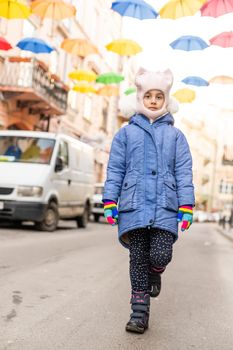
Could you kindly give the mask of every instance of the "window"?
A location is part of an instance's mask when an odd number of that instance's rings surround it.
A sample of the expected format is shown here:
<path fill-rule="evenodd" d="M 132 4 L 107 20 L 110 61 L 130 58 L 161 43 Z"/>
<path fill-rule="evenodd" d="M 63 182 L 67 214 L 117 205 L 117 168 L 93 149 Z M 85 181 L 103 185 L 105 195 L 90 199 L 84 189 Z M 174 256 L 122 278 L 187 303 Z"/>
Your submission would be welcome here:
<path fill-rule="evenodd" d="M 88 95 L 86 95 L 84 101 L 84 110 L 83 114 L 84 118 L 90 121 L 91 120 L 92 108 L 92 97 Z"/>
<path fill-rule="evenodd" d="M 0 136 L 0 162 L 8 162 L 12 163 L 13 162 L 28 163 L 49 164 L 51 159 L 54 147 L 55 142 L 53 139 L 37 138 L 30 137 L 8 136 Z"/>
<path fill-rule="evenodd" d="M 68 146 L 67 142 L 63 141 L 60 141 L 59 148 L 59 150 L 58 157 L 62 158 L 63 162 L 65 167 L 68 167 L 69 163 Z"/>

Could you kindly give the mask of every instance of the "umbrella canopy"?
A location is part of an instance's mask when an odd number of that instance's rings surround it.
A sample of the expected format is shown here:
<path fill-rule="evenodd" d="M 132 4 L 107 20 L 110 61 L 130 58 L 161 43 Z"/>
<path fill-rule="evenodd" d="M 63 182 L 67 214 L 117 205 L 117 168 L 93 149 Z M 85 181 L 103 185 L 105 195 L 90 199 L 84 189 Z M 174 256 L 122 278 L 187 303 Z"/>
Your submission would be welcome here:
<path fill-rule="evenodd" d="M 211 45 L 215 45 L 220 46 L 224 48 L 231 47 L 233 47 L 233 31 L 229 31 L 231 32 L 223 32 L 215 36 L 209 40 L 211 44 Z"/>
<path fill-rule="evenodd" d="M 190 0 L 171 0 L 163 6 L 159 12 L 161 18 L 167 18 L 174 19 L 187 16 L 191 16 L 195 14 L 201 7 L 206 0 L 194 0 L 196 1 Z"/>
<path fill-rule="evenodd" d="M 228 13 L 233 12 L 233 1 L 231 0 L 211 0 L 203 4 L 200 10 L 201 11 L 201 15 L 204 16 L 216 17 L 221 16 Z"/>
<path fill-rule="evenodd" d="M 220 76 L 216 76 L 210 79 L 209 82 L 210 83 L 225 84 L 233 84 L 233 77 L 227 76 L 223 76 L 224 75 Z"/>
<path fill-rule="evenodd" d="M 16 45 L 18 47 L 22 50 L 24 50 L 32 52 L 37 54 L 40 53 L 50 53 L 55 49 L 51 47 L 51 46 L 41 39 L 36 38 L 32 37 L 27 37 L 29 38 L 25 38 L 19 41 Z"/>
<path fill-rule="evenodd" d="M 97 76 L 94 72 L 90 71 L 82 70 L 77 70 L 72 72 L 71 72 L 68 74 L 69 78 L 75 80 L 91 82 L 95 81 Z"/>
<path fill-rule="evenodd" d="M 0 17 L 3 17 L 9 19 L 24 19 L 29 17 L 31 13 L 30 9 L 27 5 L 23 0 L 0 0 Z"/>
<path fill-rule="evenodd" d="M 72 5 L 68 3 L 61 0 L 37 0 L 32 2 L 31 7 L 33 13 L 42 18 L 50 18 L 54 20 L 62 20 L 62 19 L 71 17 L 75 16 L 76 12 L 76 8 Z"/>
<path fill-rule="evenodd" d="M 123 39 L 117 39 L 106 45 L 107 50 L 111 51 L 118 54 L 122 56 L 132 56 L 142 51 L 142 50 L 141 46 L 134 41 L 133 40 Z"/>
<path fill-rule="evenodd" d="M 2 37 L 0 37 L 0 50 L 2 50 L 6 51 L 12 48 L 11 44 L 5 39 Z"/>
<path fill-rule="evenodd" d="M 181 81 L 184 82 L 184 83 L 189 85 L 200 86 L 207 86 L 209 85 L 208 81 L 207 81 L 200 77 L 196 76 L 189 76 L 185 78 Z"/>
<path fill-rule="evenodd" d="M 98 49 L 86 39 L 66 39 L 62 42 L 61 47 L 61 48 L 65 50 L 67 52 L 73 55 L 79 56 L 81 57 L 85 57 L 91 54 L 98 54 Z"/>
<path fill-rule="evenodd" d="M 112 85 L 108 86 L 107 85 L 105 86 L 104 86 L 97 91 L 97 94 L 103 96 L 111 97 L 112 96 L 119 96 L 119 88 L 116 86 L 110 86 Z"/>
<path fill-rule="evenodd" d="M 136 92 L 137 91 L 136 87 L 129 87 L 128 89 L 124 91 L 125 96 L 126 95 L 129 95 Z"/>
<path fill-rule="evenodd" d="M 76 84 L 73 88 L 73 92 L 74 91 L 81 93 L 96 93 L 97 91 L 92 85 L 85 83 L 81 83 L 77 85 Z"/>
<path fill-rule="evenodd" d="M 178 90 L 172 95 L 181 103 L 190 103 L 194 100 L 196 96 L 195 91 L 192 90 L 187 88 L 182 89 Z"/>
<path fill-rule="evenodd" d="M 111 9 L 119 13 L 120 15 L 125 16 L 136 18 L 141 20 L 148 19 L 155 19 L 158 15 L 154 8 L 142 0 L 117 0 L 112 3 L 112 5 Z"/>
<path fill-rule="evenodd" d="M 170 42 L 170 46 L 174 49 L 182 50 L 187 51 L 198 50 L 202 50 L 208 47 L 207 43 L 202 39 L 200 37 L 192 36 L 182 36 L 171 43 Z"/>
<path fill-rule="evenodd" d="M 119 83 L 124 80 L 124 77 L 122 75 L 112 72 L 108 72 L 110 73 L 105 73 L 98 76 L 96 80 L 97 83 L 108 84 L 112 84 Z"/>

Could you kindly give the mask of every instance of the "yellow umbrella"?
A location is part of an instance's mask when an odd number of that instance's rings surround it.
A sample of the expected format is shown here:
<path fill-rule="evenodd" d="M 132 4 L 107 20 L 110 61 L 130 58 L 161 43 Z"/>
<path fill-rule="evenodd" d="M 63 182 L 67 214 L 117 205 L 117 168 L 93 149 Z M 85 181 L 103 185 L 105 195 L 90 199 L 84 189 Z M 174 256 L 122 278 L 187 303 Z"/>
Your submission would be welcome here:
<path fill-rule="evenodd" d="M 117 39 L 106 45 L 107 50 L 111 51 L 118 54 L 122 56 L 131 56 L 136 54 L 142 51 L 142 49 L 140 45 L 136 42 L 132 40 L 124 39 Z"/>
<path fill-rule="evenodd" d="M 75 70 L 77 71 L 70 72 L 68 75 L 70 79 L 84 81 L 91 82 L 96 80 L 97 76 L 94 72 L 90 71 L 82 70 Z"/>
<path fill-rule="evenodd" d="M 3 17 L 9 19 L 17 19 L 15 18 L 22 19 L 27 18 L 29 17 L 31 13 L 30 9 L 27 5 L 23 0 L 0 0 L 0 17 Z"/>
<path fill-rule="evenodd" d="M 98 95 L 110 97 L 113 96 L 119 96 L 119 88 L 116 86 L 107 85 L 101 88 L 97 91 Z"/>
<path fill-rule="evenodd" d="M 76 8 L 72 5 L 68 3 L 61 0 L 37 0 L 32 2 L 31 6 L 32 10 L 33 13 L 42 18 L 50 18 L 54 20 L 62 20 L 62 19 L 71 17 L 75 16 L 76 12 Z"/>
<path fill-rule="evenodd" d="M 195 91 L 192 90 L 187 88 L 182 89 L 178 90 L 172 95 L 180 102 L 183 103 L 189 103 L 193 101 L 195 99 L 196 95 Z"/>
<path fill-rule="evenodd" d="M 210 79 L 209 82 L 210 83 L 225 84 L 233 84 L 233 78 L 229 76 L 225 76 L 221 75 L 223 76 L 216 76 Z"/>
<path fill-rule="evenodd" d="M 163 6 L 160 10 L 159 13 L 161 18 L 166 18 L 175 19 L 180 17 L 191 16 L 195 14 L 202 6 L 206 1 L 207 0 L 171 0 Z"/>
<path fill-rule="evenodd" d="M 95 88 L 92 85 L 84 83 L 80 83 L 80 84 L 74 86 L 73 89 L 74 91 L 82 93 L 95 93 L 97 92 Z"/>
<path fill-rule="evenodd" d="M 62 42 L 61 47 L 61 48 L 65 50 L 67 52 L 73 55 L 79 56 L 81 57 L 85 57 L 91 54 L 98 54 L 98 49 L 86 39 L 66 39 Z"/>

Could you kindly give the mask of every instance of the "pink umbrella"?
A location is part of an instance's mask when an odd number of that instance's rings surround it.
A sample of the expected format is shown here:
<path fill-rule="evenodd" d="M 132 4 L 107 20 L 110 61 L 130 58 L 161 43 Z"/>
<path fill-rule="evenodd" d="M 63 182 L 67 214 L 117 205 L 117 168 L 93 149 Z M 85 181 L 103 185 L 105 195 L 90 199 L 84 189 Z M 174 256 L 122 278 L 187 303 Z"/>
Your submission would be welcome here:
<path fill-rule="evenodd" d="M 211 44 L 211 45 L 215 45 L 220 46 L 224 48 L 231 47 L 233 47 L 233 31 L 229 31 L 231 32 L 223 32 L 217 35 L 209 40 Z"/>
<path fill-rule="evenodd" d="M 200 12 L 201 10 L 201 15 L 204 16 L 216 17 L 221 16 L 228 13 L 233 12 L 233 1 L 231 0 L 211 0 L 209 1 L 208 1 L 201 7 Z"/>

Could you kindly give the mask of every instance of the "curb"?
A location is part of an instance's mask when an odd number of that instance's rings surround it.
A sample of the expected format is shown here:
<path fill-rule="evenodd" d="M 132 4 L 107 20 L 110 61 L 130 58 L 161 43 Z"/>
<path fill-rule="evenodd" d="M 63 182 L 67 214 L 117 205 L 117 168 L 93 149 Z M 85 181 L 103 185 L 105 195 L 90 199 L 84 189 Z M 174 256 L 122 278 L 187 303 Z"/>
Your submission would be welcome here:
<path fill-rule="evenodd" d="M 216 231 L 217 231 L 221 234 L 226 238 L 232 242 L 233 242 L 233 231 L 229 232 L 231 231 L 226 231 L 225 229 L 225 231 L 222 229 L 218 227 L 217 229 L 216 227 Z"/>

